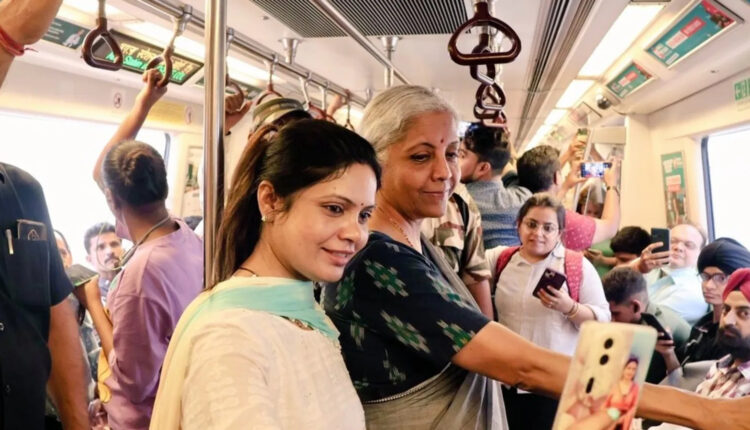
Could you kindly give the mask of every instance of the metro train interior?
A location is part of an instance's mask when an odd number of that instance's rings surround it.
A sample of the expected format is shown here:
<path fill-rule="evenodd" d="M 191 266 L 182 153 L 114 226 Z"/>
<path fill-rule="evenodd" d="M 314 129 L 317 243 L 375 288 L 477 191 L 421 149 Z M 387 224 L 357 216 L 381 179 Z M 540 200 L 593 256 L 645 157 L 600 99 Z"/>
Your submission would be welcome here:
<path fill-rule="evenodd" d="M 165 160 L 169 190 L 166 205 L 172 216 L 205 222 L 206 237 L 213 238 L 218 228 L 217 206 L 232 187 L 235 169 L 251 133 L 255 106 L 279 96 L 298 100 L 313 114 L 358 132 L 366 107 L 378 94 L 398 85 L 419 85 L 431 90 L 458 111 L 460 137 L 475 122 L 502 130 L 514 160 L 538 146 L 549 145 L 564 153 L 576 142 L 585 142 L 579 154 L 583 163 L 614 162 L 618 167 L 619 226 L 665 229 L 688 222 L 706 231 L 708 242 L 726 236 L 750 247 L 745 187 L 750 179 L 750 0 L 236 0 L 64 0 L 46 35 L 15 61 L 0 89 L 0 160 L 28 171 L 42 186 L 53 226 L 67 236 L 73 261 L 86 265 L 88 250 L 83 238 L 88 227 L 103 221 L 116 223 L 106 199 L 90 176 L 99 154 L 133 104 L 143 85 L 142 75 L 168 46 L 173 52 L 166 95 L 153 107 L 136 139 L 152 146 Z M 587 183 L 581 183 L 563 199 L 568 206 L 588 214 L 587 208 L 603 204 L 608 190 L 595 170 Z M 228 134 L 218 132 L 224 119 L 215 122 L 217 100 L 240 92 L 252 108 Z M 86 39 L 105 19 L 106 29 L 113 39 Z M 210 4 L 222 3 L 226 20 L 211 21 Z M 220 22 L 227 39 L 219 40 L 208 32 Z M 226 92 L 217 98 L 213 90 L 222 87 Z M 224 83 L 224 70 L 233 84 Z"/>

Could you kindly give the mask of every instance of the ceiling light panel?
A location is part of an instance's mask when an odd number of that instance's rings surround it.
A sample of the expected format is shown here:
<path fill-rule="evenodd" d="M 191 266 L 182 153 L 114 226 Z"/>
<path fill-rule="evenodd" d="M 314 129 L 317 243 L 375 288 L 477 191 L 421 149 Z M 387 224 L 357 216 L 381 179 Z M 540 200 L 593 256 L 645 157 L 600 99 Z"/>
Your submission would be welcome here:
<path fill-rule="evenodd" d="M 663 8 L 664 4 L 629 4 L 620 15 L 579 72 L 579 76 L 588 77 L 595 77 L 602 76 L 609 68 L 633 43 L 651 23 L 656 16 Z"/>
<path fill-rule="evenodd" d="M 558 101 L 555 108 L 566 109 L 572 108 L 578 101 L 593 85 L 595 81 L 584 79 L 577 79 L 572 81 Z"/>

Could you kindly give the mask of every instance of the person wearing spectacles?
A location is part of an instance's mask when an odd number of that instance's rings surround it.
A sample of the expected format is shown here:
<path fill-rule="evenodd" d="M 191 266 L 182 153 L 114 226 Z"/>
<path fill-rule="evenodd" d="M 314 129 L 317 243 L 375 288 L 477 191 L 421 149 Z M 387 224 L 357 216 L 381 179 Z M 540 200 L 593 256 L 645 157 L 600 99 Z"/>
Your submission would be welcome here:
<path fill-rule="evenodd" d="M 731 274 L 738 269 L 750 267 L 750 251 L 734 239 L 728 238 L 719 238 L 704 248 L 700 253 L 697 262 L 704 300 L 713 308 L 693 325 L 689 338 L 684 347 L 676 351 L 677 357 L 682 365 L 693 362 L 708 360 L 717 360 L 727 354 L 725 348 L 716 341 L 723 303 L 722 298 L 722 293 Z"/>
<path fill-rule="evenodd" d="M 672 309 L 685 319 L 691 325 L 696 323 L 707 311 L 708 307 L 701 293 L 701 282 L 697 267 L 698 256 L 707 242 L 705 234 L 699 226 L 689 223 L 685 223 L 674 226 L 670 231 L 670 250 L 662 252 L 653 252 L 655 248 L 662 246 L 660 242 L 654 243 L 645 248 L 638 259 L 631 262 L 631 267 L 648 276 L 650 300 L 656 304 Z"/>
<path fill-rule="evenodd" d="M 610 309 L 605 297 L 599 276 L 592 264 L 579 253 L 565 249 L 561 241 L 565 231 L 566 211 L 560 202 L 550 194 L 540 193 L 531 196 L 520 209 L 517 222 L 517 231 L 522 245 L 518 248 L 497 247 L 487 251 L 487 257 L 493 272 L 497 321 L 536 345 L 570 356 L 576 347 L 580 324 L 587 320 L 610 321 Z M 510 429 L 551 428 L 557 407 L 557 400 L 512 388 L 503 390 Z M 535 294 L 536 286 L 549 273 L 547 269 L 566 275 L 567 279 L 560 288 L 547 286 Z"/>

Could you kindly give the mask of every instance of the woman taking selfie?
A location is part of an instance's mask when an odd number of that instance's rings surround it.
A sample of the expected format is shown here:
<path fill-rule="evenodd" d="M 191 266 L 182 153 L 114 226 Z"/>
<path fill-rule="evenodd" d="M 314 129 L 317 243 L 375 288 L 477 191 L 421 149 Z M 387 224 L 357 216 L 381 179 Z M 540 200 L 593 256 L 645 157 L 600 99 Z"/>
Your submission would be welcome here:
<path fill-rule="evenodd" d="M 449 429 L 500 429 L 506 427 L 499 391 L 492 379 L 542 394 L 559 397 L 570 360 L 563 355 L 537 346 L 482 315 L 463 283 L 427 242 L 421 240 L 419 233 L 422 218 L 441 216 L 458 177 L 457 117 L 450 105 L 427 89 L 419 86 L 395 86 L 379 94 L 367 106 L 360 128 L 364 137 L 372 143 L 383 166 L 383 183 L 377 197 L 377 207 L 370 224 L 372 231 L 364 248 L 351 260 L 338 284 L 326 286 L 323 293 L 324 307 L 339 330 L 344 360 L 364 407 L 368 428 Z M 742 420 L 742 408 L 750 406 L 750 400 L 716 403 L 667 388 L 649 386 L 644 392 L 639 413 L 657 419 L 683 423 L 699 428 L 721 428 L 719 420 L 750 428 L 750 424 Z M 716 411 L 725 410 L 724 414 L 703 414 L 699 412 L 710 404 Z"/>
<path fill-rule="evenodd" d="M 278 131 L 272 126 L 264 126 L 252 136 L 240 160 L 218 234 L 215 278 L 221 282 L 202 294 L 187 308 L 176 330 L 165 361 L 151 429 L 196 429 L 263 428 L 303 429 L 365 429 L 363 411 L 347 373 L 338 345 L 338 332 L 313 299 L 313 282 L 338 282 L 348 262 L 367 240 L 367 224 L 374 207 L 380 172 L 372 147 L 355 133 L 326 121 L 300 120 Z"/>

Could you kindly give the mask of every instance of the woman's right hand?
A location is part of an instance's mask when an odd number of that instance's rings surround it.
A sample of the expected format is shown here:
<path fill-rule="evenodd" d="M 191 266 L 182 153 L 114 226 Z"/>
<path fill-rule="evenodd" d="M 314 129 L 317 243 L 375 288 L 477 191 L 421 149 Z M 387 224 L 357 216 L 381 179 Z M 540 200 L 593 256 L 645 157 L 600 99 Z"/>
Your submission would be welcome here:
<path fill-rule="evenodd" d="M 750 411 L 750 396 L 737 399 L 703 399 L 703 409 L 696 429 L 707 430 L 723 429 L 742 430 L 750 430 L 750 419 L 748 419 L 748 411 Z"/>

